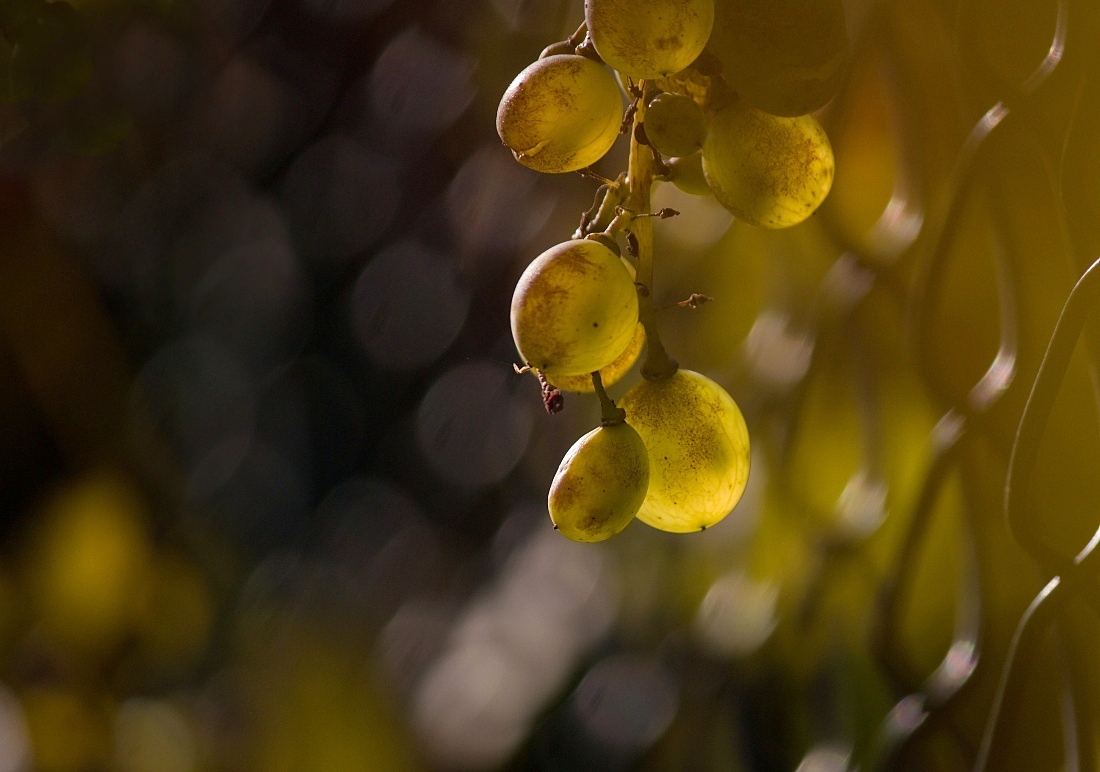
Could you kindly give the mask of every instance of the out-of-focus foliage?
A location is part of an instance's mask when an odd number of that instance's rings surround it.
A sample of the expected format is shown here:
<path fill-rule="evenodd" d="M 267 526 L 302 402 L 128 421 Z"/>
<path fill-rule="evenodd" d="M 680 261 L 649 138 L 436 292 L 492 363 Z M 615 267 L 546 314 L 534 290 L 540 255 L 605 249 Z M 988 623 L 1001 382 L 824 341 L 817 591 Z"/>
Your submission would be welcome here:
<path fill-rule="evenodd" d="M 656 224 L 656 299 L 669 305 L 700 292 L 714 302 L 660 311 L 666 346 L 686 366 L 722 383 L 742 406 L 755 450 L 747 492 L 731 516 L 706 532 L 676 538 L 634 522 L 609 543 L 576 545 L 553 532 L 544 498 L 562 453 L 599 419 L 595 396 L 567 394 L 564 414 L 546 417 L 534 378 L 515 376 L 507 313 L 513 285 L 531 259 L 572 233 L 596 186 L 578 175 L 541 176 L 518 165 L 496 136 L 493 117 L 504 88 L 548 44 L 570 36 L 584 17 L 581 0 L 198 0 L 3 0 L 0 20 L 0 772 L 84 770 L 803 770 L 972 768 L 991 718 L 1012 635 L 1028 604 L 1056 572 L 1005 524 L 1002 493 L 1016 426 L 1062 304 L 1099 245 L 1097 12 L 1082 1 L 847 0 L 848 65 L 840 94 L 816 114 L 836 151 L 834 188 L 815 217 L 779 233 L 737 223 L 716 201 L 660 184 L 653 205 L 683 212 Z M 1006 670 L 1017 675 L 987 769 L 1028 770 L 1066 767 L 1100 725 L 1094 587 L 1086 582 L 1045 636 Z M 1042 533 L 1067 567 L 1095 533 L 1100 487 L 1093 328 L 1074 352 L 1023 492 Z M 622 140 L 596 168 L 611 179 L 626 166 Z M 1082 730 L 1067 752 L 1065 726 Z"/>

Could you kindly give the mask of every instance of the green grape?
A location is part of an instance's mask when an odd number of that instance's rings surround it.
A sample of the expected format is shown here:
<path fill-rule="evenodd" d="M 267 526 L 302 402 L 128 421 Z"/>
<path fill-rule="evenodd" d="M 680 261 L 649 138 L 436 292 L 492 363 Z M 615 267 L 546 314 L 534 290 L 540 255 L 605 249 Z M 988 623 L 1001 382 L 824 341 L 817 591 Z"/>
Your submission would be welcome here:
<path fill-rule="evenodd" d="M 714 18 L 714 0 L 586 0 L 585 16 L 589 34 L 596 50 L 606 63 L 621 73 L 636 79 L 657 78 L 678 72 L 689 66 L 703 50 L 709 38 Z"/>
<path fill-rule="evenodd" d="M 574 55 L 551 55 L 536 61 L 521 72 L 505 91 L 497 111 L 496 122 L 498 134 L 521 164 L 537 171 L 551 173 L 575 171 L 595 163 L 610 149 L 618 136 L 623 114 L 622 98 L 615 78 L 605 67 L 587 58 Z"/>
<path fill-rule="evenodd" d="M 679 189 L 692 195 L 704 196 L 713 195 L 703 172 L 702 161 L 702 152 L 698 151 L 690 155 L 671 158 L 666 161 L 669 171 L 667 178 Z"/>
<path fill-rule="evenodd" d="M 601 380 L 604 386 L 608 387 L 617 382 L 630 371 L 643 350 L 645 342 L 644 326 L 639 322 L 636 326 L 634 334 L 626 348 L 613 362 L 600 369 Z M 564 391 L 579 393 L 592 393 L 594 390 L 591 373 L 579 375 L 546 375 L 546 379 L 550 385 Z"/>
<path fill-rule="evenodd" d="M 558 531 L 574 541 L 595 542 L 604 540 L 622 531 L 636 515 L 645 499 L 649 483 L 649 457 L 639 433 L 626 422 L 599 427 L 580 438 L 567 453 L 559 466 L 549 492 L 548 505 L 550 516 Z"/>
<path fill-rule="evenodd" d="M 518 351 L 526 363 L 550 376 L 585 374 L 600 370 L 615 361 L 630 343 L 638 323 L 638 300 L 633 278 L 620 258 L 606 246 L 592 238 L 565 242 L 552 247 L 534 260 L 521 275 L 513 296 L 511 308 L 511 328 Z"/>
<path fill-rule="evenodd" d="M 644 120 L 644 128 L 646 137 L 653 148 L 666 157 L 687 156 L 701 149 L 706 133 L 706 121 L 702 108 L 689 96 L 676 93 L 662 92 L 650 101 L 646 110 Z"/>
<path fill-rule="evenodd" d="M 680 369 L 666 379 L 641 381 L 622 398 L 621 405 L 648 449 L 650 461 L 650 487 L 638 516 L 645 523 L 661 530 L 678 533 L 694 532 L 712 526 L 727 516 L 743 493 L 749 475 L 749 437 L 743 417 L 735 402 L 718 384 L 696 372 Z"/>
<path fill-rule="evenodd" d="M 717 200 L 738 218 L 748 223 L 767 228 L 783 228 L 797 224 L 812 214 L 827 196 L 833 180 L 834 160 L 830 143 L 824 129 L 809 115 L 792 118 L 778 117 L 755 109 L 740 101 L 733 101 L 712 116 L 702 153 L 703 170 L 707 181 Z"/>
<path fill-rule="evenodd" d="M 819 108 L 835 95 L 846 73 L 848 58 L 848 39 L 842 0 L 716 0 L 714 29 L 707 49 L 721 61 L 726 81 L 739 96 L 757 108 L 775 115 L 790 117 L 807 114 Z"/>

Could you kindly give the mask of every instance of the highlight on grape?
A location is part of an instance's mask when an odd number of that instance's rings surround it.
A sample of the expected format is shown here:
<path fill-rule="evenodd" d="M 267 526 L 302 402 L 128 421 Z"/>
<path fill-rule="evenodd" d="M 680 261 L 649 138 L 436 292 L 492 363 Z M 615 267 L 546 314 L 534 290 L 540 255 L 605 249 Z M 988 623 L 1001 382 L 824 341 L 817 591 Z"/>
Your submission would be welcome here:
<path fill-rule="evenodd" d="M 740 499 L 749 479 L 749 433 L 740 408 L 718 383 L 695 371 L 680 368 L 664 347 L 658 330 L 654 285 L 654 222 L 680 214 L 672 209 L 650 211 L 653 183 L 664 180 L 695 196 L 711 196 L 739 220 L 764 229 L 794 227 L 815 212 L 829 193 L 834 173 L 833 151 L 825 131 L 811 114 L 838 91 L 849 58 L 841 0 L 586 0 L 584 21 L 569 39 L 553 43 L 507 87 L 497 112 L 497 133 L 519 163 L 546 174 L 577 171 L 597 185 L 595 201 L 573 234 L 532 261 L 520 277 L 511 304 L 511 329 L 522 363 L 516 370 L 538 376 L 548 413 L 562 409 L 561 391 L 596 393 L 601 405 L 601 424 L 578 440 L 562 460 L 547 497 L 553 527 L 574 541 L 602 541 L 622 531 L 635 518 L 657 529 L 675 533 L 700 532 L 725 519 Z M 612 180 L 591 169 L 624 134 L 630 142 L 628 168 Z M 604 388 L 630 373 L 645 349 L 640 379 L 616 405 Z M 698 293 L 678 305 L 694 307 L 708 298 Z"/>

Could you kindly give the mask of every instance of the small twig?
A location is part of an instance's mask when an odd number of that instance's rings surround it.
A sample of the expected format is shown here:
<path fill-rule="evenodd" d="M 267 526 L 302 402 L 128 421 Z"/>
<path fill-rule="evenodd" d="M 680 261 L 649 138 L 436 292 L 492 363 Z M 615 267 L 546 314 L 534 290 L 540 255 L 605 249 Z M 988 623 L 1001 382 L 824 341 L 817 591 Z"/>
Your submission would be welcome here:
<path fill-rule="evenodd" d="M 658 307 L 658 310 L 665 310 L 673 308 L 684 308 L 697 309 L 702 305 L 713 300 L 713 298 L 699 293 L 692 293 L 687 299 Z"/>
<path fill-rule="evenodd" d="M 634 117 L 638 108 L 639 101 L 636 97 L 630 104 L 624 114 L 619 131 L 619 135 L 627 135 L 631 130 L 631 128 L 634 124 Z"/>
<path fill-rule="evenodd" d="M 584 39 L 587 34 L 587 26 L 586 22 L 581 22 L 580 26 L 577 29 L 567 40 L 568 43 L 574 46 L 579 45 Z"/>
<path fill-rule="evenodd" d="M 656 212 L 648 213 L 636 213 L 624 207 L 616 207 L 616 214 L 631 219 L 638 219 L 648 217 L 656 217 L 660 219 L 667 219 L 671 217 L 680 215 L 680 212 L 670 207 L 666 207 Z"/>
<path fill-rule="evenodd" d="M 627 248 L 628 254 L 632 257 L 637 258 L 639 253 L 639 243 L 637 238 L 633 232 L 628 231 L 626 235 Z"/>
<path fill-rule="evenodd" d="M 653 155 L 654 163 L 654 175 L 660 177 L 667 177 L 671 171 L 671 167 L 667 164 L 657 149 L 650 145 L 649 148 Z"/>
<path fill-rule="evenodd" d="M 564 399 L 560 390 L 550 384 L 541 371 L 536 369 L 535 371 L 539 381 L 541 389 L 541 393 L 544 407 L 547 413 L 552 415 L 561 412 L 564 407 Z"/>
<path fill-rule="evenodd" d="M 560 390 L 549 383 L 541 371 L 528 364 L 520 366 L 513 363 L 513 368 L 516 374 L 522 375 L 530 372 L 534 372 L 540 384 L 542 400 L 547 413 L 552 415 L 562 411 L 564 404 L 564 399 Z"/>
<path fill-rule="evenodd" d="M 606 183 L 600 185 L 597 189 L 592 206 L 582 214 L 579 226 L 573 235 L 573 239 L 581 239 L 589 233 L 589 227 L 593 221 L 597 216 L 610 185 Z"/>
<path fill-rule="evenodd" d="M 602 382 L 602 378 L 599 372 L 597 371 L 591 373 L 594 390 L 600 401 L 601 407 L 601 426 L 609 426 L 621 423 L 625 420 L 626 413 L 624 409 L 616 406 L 607 394 Z"/>
<path fill-rule="evenodd" d="M 614 181 L 607 178 L 594 171 L 591 167 L 585 167 L 576 171 L 582 176 L 599 182 L 604 185 L 615 185 Z"/>

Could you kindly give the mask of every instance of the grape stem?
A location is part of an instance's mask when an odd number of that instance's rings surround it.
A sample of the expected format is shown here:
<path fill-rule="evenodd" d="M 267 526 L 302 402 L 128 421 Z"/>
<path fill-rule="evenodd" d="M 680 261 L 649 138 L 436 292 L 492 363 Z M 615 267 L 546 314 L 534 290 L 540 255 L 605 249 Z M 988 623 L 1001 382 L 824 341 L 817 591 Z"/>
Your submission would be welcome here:
<path fill-rule="evenodd" d="M 665 310 L 675 308 L 689 308 L 693 310 L 697 309 L 702 305 L 713 300 L 713 298 L 703 294 L 697 293 L 692 293 L 687 299 L 661 306 L 655 310 Z"/>
<path fill-rule="evenodd" d="M 624 199 L 626 188 L 626 176 L 623 172 L 616 180 L 604 182 L 598 190 L 592 207 L 582 215 L 581 224 L 573 235 L 573 239 L 579 239 L 596 232 L 607 231 L 616 214 L 617 210 Z"/>
<path fill-rule="evenodd" d="M 582 22 L 578 28 L 566 41 L 569 45 L 576 46 L 582 43 L 587 34 L 587 26 L 586 22 Z"/>
<path fill-rule="evenodd" d="M 601 374 L 597 371 L 591 373 L 594 390 L 600 401 L 601 407 L 601 426 L 610 426 L 624 422 L 626 414 L 624 409 L 616 406 L 614 402 L 609 398 L 603 385 Z"/>
<path fill-rule="evenodd" d="M 652 217 L 640 217 L 630 221 L 630 231 L 634 237 L 637 249 L 637 283 L 639 298 L 639 319 L 645 330 L 647 345 L 646 358 L 641 369 L 642 376 L 649 380 L 660 380 L 671 376 L 678 368 L 677 362 L 669 356 L 660 339 L 652 295 L 654 271 L 653 266 L 653 242 Z M 629 189 L 625 209 L 634 212 L 649 212 L 652 186 L 657 167 L 655 158 L 649 147 L 640 143 L 638 139 L 638 127 L 642 125 L 647 107 L 649 92 L 657 90 L 651 82 L 643 81 L 641 85 L 644 95 L 640 100 L 634 118 L 635 130 L 631 132 L 628 174 Z"/>

